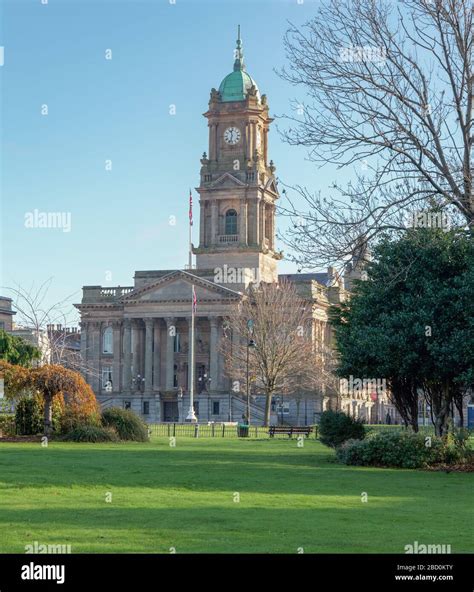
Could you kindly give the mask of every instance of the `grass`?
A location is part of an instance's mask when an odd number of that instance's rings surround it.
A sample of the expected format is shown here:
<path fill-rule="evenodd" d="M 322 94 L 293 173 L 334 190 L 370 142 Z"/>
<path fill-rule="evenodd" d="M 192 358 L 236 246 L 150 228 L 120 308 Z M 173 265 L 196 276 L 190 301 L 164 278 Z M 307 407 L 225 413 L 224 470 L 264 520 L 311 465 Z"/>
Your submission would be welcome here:
<path fill-rule="evenodd" d="M 24 553 L 26 544 L 71 544 L 73 553 L 97 552 L 114 553 L 128 552 L 169 553 L 173 547 L 177 553 L 196 552 L 262 553 L 275 552 L 297 553 L 300 547 L 307 553 L 403 553 L 406 543 L 451 544 L 453 552 L 471 552 L 472 546 L 472 474 L 351 467 L 335 464 L 333 453 L 315 440 L 306 440 L 303 448 L 298 448 L 296 440 L 206 439 L 178 438 L 174 449 L 165 438 L 155 438 L 151 443 L 83 444 L 52 442 L 46 449 L 37 444 L 2 443 L 0 449 L 0 552 Z M 107 492 L 112 493 L 112 502 L 106 503 Z M 361 502 L 363 492 L 368 494 L 368 502 Z"/>

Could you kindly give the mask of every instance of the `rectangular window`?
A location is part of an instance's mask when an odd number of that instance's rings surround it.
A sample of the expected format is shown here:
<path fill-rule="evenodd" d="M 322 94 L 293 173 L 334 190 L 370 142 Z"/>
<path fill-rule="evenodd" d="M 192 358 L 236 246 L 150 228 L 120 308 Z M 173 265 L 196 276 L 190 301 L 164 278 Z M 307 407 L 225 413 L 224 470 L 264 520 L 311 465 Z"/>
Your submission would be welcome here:
<path fill-rule="evenodd" d="M 129 410 L 131 409 L 131 402 L 129 401 L 124 401 L 124 409 Z"/>
<path fill-rule="evenodd" d="M 174 364 L 173 384 L 174 388 L 177 388 L 178 386 L 178 366 Z"/>
<path fill-rule="evenodd" d="M 111 366 L 107 366 L 102 368 L 102 389 L 107 391 L 111 391 L 112 389 L 112 368 Z"/>
<path fill-rule="evenodd" d="M 181 350 L 180 335 L 181 334 L 177 333 L 176 334 L 174 337 L 174 353 L 179 353 Z"/>
<path fill-rule="evenodd" d="M 4 321 L 0 321 L 0 330 L 4 330 L 5 328 L 5 323 Z"/>
<path fill-rule="evenodd" d="M 108 354 L 112 354 L 113 352 L 113 331 L 112 327 L 108 327 L 104 330 L 103 335 L 103 353 Z"/>
<path fill-rule="evenodd" d="M 219 415 L 220 413 L 220 402 L 218 401 L 214 401 L 212 404 L 212 414 L 215 415 Z"/>
<path fill-rule="evenodd" d="M 143 414 L 145 415 L 149 415 L 150 411 L 150 404 L 148 401 L 144 401 L 143 404 Z"/>

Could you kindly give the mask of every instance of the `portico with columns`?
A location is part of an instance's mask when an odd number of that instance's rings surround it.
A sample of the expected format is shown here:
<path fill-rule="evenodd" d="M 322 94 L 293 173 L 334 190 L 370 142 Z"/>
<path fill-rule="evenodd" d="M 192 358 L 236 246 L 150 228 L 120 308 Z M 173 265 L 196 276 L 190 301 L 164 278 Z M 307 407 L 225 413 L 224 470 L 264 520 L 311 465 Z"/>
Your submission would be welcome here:
<path fill-rule="evenodd" d="M 242 296 L 231 289 L 213 284 L 206 279 L 184 271 L 136 272 L 137 288 L 117 288 L 85 287 L 83 301 L 78 307 L 81 312 L 81 351 L 88 379 L 103 406 L 117 405 L 130 408 L 151 421 L 184 421 L 183 413 L 187 408 L 189 388 L 191 304 L 191 286 L 195 286 L 198 304 L 195 320 L 195 400 L 198 410 L 203 400 L 204 408 L 199 410 L 199 415 L 207 419 L 228 420 L 226 405 L 212 405 L 216 401 L 221 402 L 221 395 L 229 390 L 228 380 L 224 377 L 223 362 L 219 347 L 224 317 Z"/>

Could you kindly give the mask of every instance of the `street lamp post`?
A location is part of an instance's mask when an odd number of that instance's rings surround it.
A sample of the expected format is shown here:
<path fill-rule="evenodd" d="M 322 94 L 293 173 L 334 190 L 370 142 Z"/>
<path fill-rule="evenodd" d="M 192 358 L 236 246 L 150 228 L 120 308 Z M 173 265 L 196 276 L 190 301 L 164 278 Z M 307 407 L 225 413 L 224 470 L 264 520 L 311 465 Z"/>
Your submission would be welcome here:
<path fill-rule="evenodd" d="M 250 400 L 249 377 L 249 352 L 251 348 L 255 348 L 256 344 L 254 340 L 250 339 L 247 345 L 247 354 L 246 359 L 247 357 L 246 378 L 246 414 L 247 424 L 250 425 Z"/>
<path fill-rule="evenodd" d="M 143 377 L 139 374 L 137 374 L 136 377 L 132 377 L 132 385 L 135 385 L 136 390 L 140 391 L 143 389 L 141 388 L 145 381 L 145 378 Z"/>

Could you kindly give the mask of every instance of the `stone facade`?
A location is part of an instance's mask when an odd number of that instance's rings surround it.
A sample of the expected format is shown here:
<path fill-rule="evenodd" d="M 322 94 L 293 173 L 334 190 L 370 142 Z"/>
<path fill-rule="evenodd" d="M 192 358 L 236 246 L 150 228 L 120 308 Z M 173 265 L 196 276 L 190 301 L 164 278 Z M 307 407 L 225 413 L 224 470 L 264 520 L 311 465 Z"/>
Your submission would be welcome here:
<path fill-rule="evenodd" d="M 193 248 L 197 264 L 188 270 L 137 271 L 131 287 L 84 286 L 82 303 L 76 305 L 81 314 L 81 353 L 88 380 L 103 406 L 117 405 L 131 408 L 149 422 L 185 421 L 189 406 L 190 328 L 193 285 L 196 291 L 197 305 L 195 329 L 195 410 L 199 421 L 240 421 L 245 410 L 244 395 L 232 392 L 229 378 L 225 376 L 223 359 L 219 351 L 219 341 L 223 335 L 223 321 L 240 301 L 250 282 L 278 282 L 280 277 L 294 282 L 300 294 L 311 303 L 313 312 L 313 339 L 320 345 L 332 346 L 332 335 L 328 320 L 329 305 L 345 297 L 343 282 L 330 268 L 327 273 L 278 276 L 278 263 L 282 255 L 275 249 L 275 214 L 278 192 L 274 163 L 268 160 L 268 137 L 271 121 L 267 100 L 246 72 L 239 38 L 234 71 L 224 79 L 219 91 L 212 89 L 206 117 L 209 129 L 209 148 L 201 159 L 200 184 L 196 189 L 200 196 L 199 246 Z M 338 393 L 319 392 L 311 396 L 274 397 L 272 422 L 313 423 L 324 409 L 339 407 Z M 264 397 L 254 396 L 251 405 L 252 424 L 263 423 Z"/>

